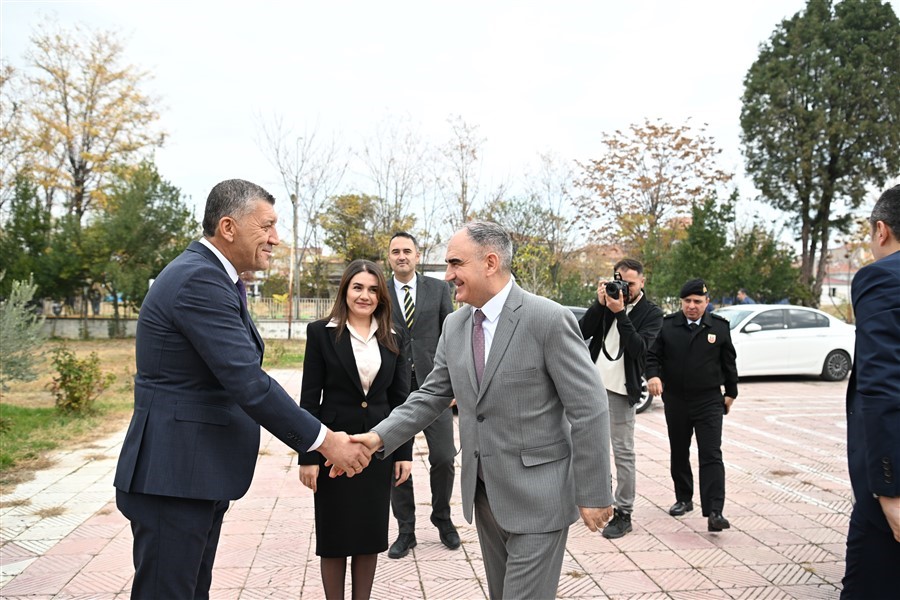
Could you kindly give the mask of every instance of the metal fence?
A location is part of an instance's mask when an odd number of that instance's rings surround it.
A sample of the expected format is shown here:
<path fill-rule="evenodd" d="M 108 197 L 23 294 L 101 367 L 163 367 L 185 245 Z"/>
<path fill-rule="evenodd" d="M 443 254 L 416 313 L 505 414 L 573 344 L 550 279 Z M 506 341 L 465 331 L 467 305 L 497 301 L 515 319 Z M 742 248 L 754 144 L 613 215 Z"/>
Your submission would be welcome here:
<path fill-rule="evenodd" d="M 69 303 L 46 300 L 37 310 L 49 319 L 58 318 L 109 318 L 114 317 L 114 306 L 112 302 L 103 301 L 83 304 L 80 297 Z M 312 321 L 326 317 L 330 313 L 334 300 L 326 298 L 294 298 L 292 321 Z M 288 302 L 272 298 L 252 297 L 248 299 L 248 307 L 255 320 L 288 320 Z M 119 317 L 123 319 L 137 319 L 138 311 L 123 303 L 119 303 Z"/>
<path fill-rule="evenodd" d="M 330 312 L 334 303 L 334 299 L 324 298 L 293 298 L 292 321 L 312 321 L 326 317 Z M 273 298 L 257 298 L 248 298 L 248 308 L 255 319 L 274 320 L 286 320 L 288 316 L 289 303 L 285 301 L 279 301 Z"/>

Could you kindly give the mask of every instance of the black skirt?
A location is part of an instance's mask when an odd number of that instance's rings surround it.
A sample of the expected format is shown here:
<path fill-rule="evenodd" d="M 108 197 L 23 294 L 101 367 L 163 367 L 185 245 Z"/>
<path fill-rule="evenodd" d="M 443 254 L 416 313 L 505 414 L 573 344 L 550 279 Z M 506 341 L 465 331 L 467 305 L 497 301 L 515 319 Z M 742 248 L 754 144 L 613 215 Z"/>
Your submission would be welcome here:
<path fill-rule="evenodd" d="M 393 457 L 387 457 L 384 461 L 373 457 L 369 465 L 360 473 L 351 478 L 344 476 L 333 479 L 329 477 L 330 467 L 325 467 L 323 456 L 317 481 L 317 490 L 314 496 L 316 533 L 316 555 L 331 558 L 380 553 L 388 549 L 388 532 L 391 490 L 393 479 Z"/>

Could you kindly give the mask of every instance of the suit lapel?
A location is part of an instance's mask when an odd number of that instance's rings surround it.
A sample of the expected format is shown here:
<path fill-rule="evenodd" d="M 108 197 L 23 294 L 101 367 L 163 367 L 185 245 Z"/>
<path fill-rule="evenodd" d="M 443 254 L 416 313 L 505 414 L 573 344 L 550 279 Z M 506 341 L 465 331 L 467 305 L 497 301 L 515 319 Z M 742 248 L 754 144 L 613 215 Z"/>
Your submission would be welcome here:
<path fill-rule="evenodd" d="M 379 349 L 381 357 L 381 365 L 377 374 L 370 387 L 368 395 L 372 396 L 378 393 L 389 385 L 393 379 L 394 368 L 397 357 L 381 344 L 379 344 Z"/>
<path fill-rule="evenodd" d="M 246 327 L 250 332 L 260 352 L 260 364 L 262 364 L 262 358 L 264 353 L 265 345 L 247 310 L 242 307 L 242 318 Z"/>
<path fill-rule="evenodd" d="M 391 298 L 392 310 L 392 315 L 396 315 L 392 319 L 394 326 L 408 331 L 405 321 L 405 314 L 401 305 L 396 291 L 395 284 L 396 280 L 392 277 L 388 286 L 388 290 Z"/>
<path fill-rule="evenodd" d="M 511 342 L 520 319 L 519 309 L 522 304 L 522 290 L 514 283 L 501 313 L 491 345 L 490 353 L 487 358 L 480 388 L 478 392 L 479 401 L 486 390 L 504 355 Z M 470 328 L 470 348 L 471 346 L 471 326 Z M 474 373 L 474 359 L 472 368 Z"/>
<path fill-rule="evenodd" d="M 350 338 L 350 332 L 345 330 L 339 341 L 337 338 L 337 327 L 328 327 L 326 330 L 333 345 L 336 353 L 341 364 L 346 371 L 350 379 L 358 390 L 361 395 L 364 395 L 360 379 L 358 367 L 356 363 L 352 348 L 352 344 Z"/>
<path fill-rule="evenodd" d="M 240 307 L 242 321 L 259 349 L 260 359 L 260 365 L 262 363 L 265 346 L 264 342 L 254 324 L 247 308 L 240 297 L 237 287 L 232 283 L 231 288 Z M 213 264 L 220 268 L 224 276 L 228 278 L 228 274 L 224 266 L 217 256 L 206 246 L 194 240 L 189 246 L 188 250 L 196 252 L 203 256 Z"/>

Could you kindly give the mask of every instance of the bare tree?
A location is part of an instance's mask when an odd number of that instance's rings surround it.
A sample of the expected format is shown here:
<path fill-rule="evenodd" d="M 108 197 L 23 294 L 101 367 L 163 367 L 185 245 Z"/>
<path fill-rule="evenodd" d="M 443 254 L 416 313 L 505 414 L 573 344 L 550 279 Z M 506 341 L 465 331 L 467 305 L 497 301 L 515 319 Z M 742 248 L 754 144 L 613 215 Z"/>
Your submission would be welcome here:
<path fill-rule="evenodd" d="M 460 115 L 448 117 L 447 121 L 451 129 L 451 139 L 439 150 L 443 160 L 443 175 L 438 178 L 447 206 L 448 218 L 451 226 L 456 229 L 471 218 L 475 206 L 479 191 L 481 160 L 481 147 L 485 140 L 478 135 L 478 126 L 467 123 Z"/>
<path fill-rule="evenodd" d="M 426 179 L 424 166 L 428 152 L 427 146 L 412 126 L 409 117 L 388 116 L 377 124 L 375 134 L 364 141 L 359 156 L 374 187 L 376 230 L 390 234 L 394 225 L 411 220 L 410 206 L 414 198 L 423 194 Z"/>
<path fill-rule="evenodd" d="M 12 66 L 0 64 L 0 223 L 2 223 L 3 208 L 15 193 L 15 180 L 26 164 L 26 148 L 23 137 L 23 125 L 24 99 L 20 83 L 21 76 Z"/>
<path fill-rule="evenodd" d="M 556 263 L 561 263 L 572 247 L 574 227 L 576 221 L 573 206 L 572 190 L 574 186 L 574 173 L 569 163 L 551 152 L 539 153 L 537 168 L 525 176 L 525 190 L 527 195 L 535 200 L 536 204 L 542 207 L 550 218 L 543 224 L 543 236 Z"/>
<path fill-rule="evenodd" d="M 334 135 L 328 140 L 321 140 L 315 127 L 299 135 L 284 124 L 283 116 L 275 116 L 267 123 L 260 117 L 262 137 L 257 143 L 269 161 L 279 172 L 285 189 L 289 195 L 292 205 L 291 244 L 291 268 L 289 288 L 292 297 L 298 294 L 300 279 L 294 274 L 300 271 L 312 246 L 318 245 L 320 215 L 328 197 L 334 194 L 344 176 L 347 166 L 346 156 L 339 150 Z"/>

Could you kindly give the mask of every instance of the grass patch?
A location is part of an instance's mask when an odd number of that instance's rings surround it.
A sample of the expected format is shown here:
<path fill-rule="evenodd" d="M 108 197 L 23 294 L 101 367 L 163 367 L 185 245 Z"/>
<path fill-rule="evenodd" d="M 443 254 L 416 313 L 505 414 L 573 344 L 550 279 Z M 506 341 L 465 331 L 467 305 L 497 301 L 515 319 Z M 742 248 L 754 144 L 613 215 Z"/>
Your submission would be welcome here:
<path fill-rule="evenodd" d="M 0 508 L 10 508 L 17 507 L 26 506 L 31 504 L 31 499 L 27 498 L 21 498 L 13 500 L 8 500 L 0 501 Z"/>
<path fill-rule="evenodd" d="M 34 512 L 33 514 L 43 519 L 48 518 L 60 516 L 66 513 L 66 508 L 62 506 L 55 506 L 41 509 Z"/>
<path fill-rule="evenodd" d="M 42 346 L 43 357 L 38 361 L 38 379 L 30 382 L 10 381 L 8 390 L 0 392 L 0 479 L 0 494 L 9 493 L 16 484 L 31 478 L 34 471 L 52 466 L 47 454 L 58 449 L 87 448 L 100 449 L 91 442 L 107 436 L 126 425 L 133 411 L 133 380 L 135 365 L 135 339 L 115 340 L 66 340 L 66 345 L 80 358 L 88 357 L 94 351 L 99 356 L 102 373 L 112 373 L 116 380 L 98 397 L 90 414 L 86 416 L 65 415 L 56 410 L 54 396 L 50 388 L 55 373 L 50 361 L 53 349 L 63 342 L 51 339 Z M 304 340 L 273 340 L 267 342 L 264 368 L 302 368 L 305 346 Z M 96 454 L 88 458 L 95 460 L 112 458 L 104 455 Z"/>
<path fill-rule="evenodd" d="M 43 346 L 44 358 L 39 362 L 38 379 L 30 382 L 10 382 L 9 389 L 3 392 L 0 404 L 0 417 L 5 425 L 0 430 L 0 492 L 7 493 L 7 487 L 29 479 L 34 471 L 51 466 L 46 454 L 56 449 L 82 447 L 124 426 L 130 417 L 133 407 L 134 339 L 112 340 L 66 341 L 67 345 L 80 359 L 95 351 L 100 358 L 102 371 L 114 375 L 115 381 L 96 401 L 93 412 L 85 416 L 66 415 L 57 411 L 50 385 L 55 373 L 48 357 L 60 342 L 56 340 L 47 341 Z"/>
<path fill-rule="evenodd" d="M 305 350 L 305 340 L 291 339 L 293 340 L 275 340 L 267 341 L 263 367 L 265 369 L 282 368 L 302 368 Z"/>

